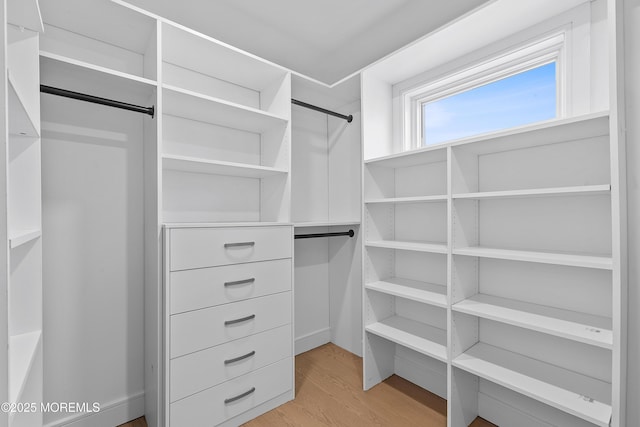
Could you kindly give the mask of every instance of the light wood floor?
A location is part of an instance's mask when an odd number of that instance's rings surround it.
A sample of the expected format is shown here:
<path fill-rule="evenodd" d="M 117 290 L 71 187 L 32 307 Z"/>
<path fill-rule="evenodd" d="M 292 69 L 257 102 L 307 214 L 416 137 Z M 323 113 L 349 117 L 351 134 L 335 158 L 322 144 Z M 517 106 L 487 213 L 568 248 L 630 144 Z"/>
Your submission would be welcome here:
<path fill-rule="evenodd" d="M 365 393 L 362 389 L 362 359 L 332 344 L 327 344 L 296 357 L 296 399 L 289 402 L 247 423 L 244 427 L 308 427 L 323 426 L 348 427 L 369 426 L 392 427 L 446 427 L 446 401 L 435 395 L 395 375 Z M 141 418 L 119 427 L 147 427 L 145 420 Z M 478 417 L 469 427 L 490 427 L 494 425 Z"/>

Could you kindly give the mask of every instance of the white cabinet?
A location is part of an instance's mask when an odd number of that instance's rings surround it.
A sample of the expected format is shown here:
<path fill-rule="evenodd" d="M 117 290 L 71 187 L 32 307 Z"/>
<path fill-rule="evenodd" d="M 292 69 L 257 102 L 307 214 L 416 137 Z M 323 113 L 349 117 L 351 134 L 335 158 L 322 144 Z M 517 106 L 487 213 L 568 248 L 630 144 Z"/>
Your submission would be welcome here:
<path fill-rule="evenodd" d="M 291 252 L 293 239 L 291 225 L 264 227 L 179 227 L 165 226 L 165 316 L 165 414 L 167 426 L 198 425 L 237 425 L 292 399 L 294 391 L 293 371 L 292 288 Z M 209 267 L 216 263 L 228 242 L 250 241 L 256 243 L 242 259 L 224 259 L 224 266 Z M 201 263 L 186 265 L 175 260 L 191 259 L 195 252 L 207 254 Z M 258 245 L 275 245 L 273 252 L 259 252 Z"/>

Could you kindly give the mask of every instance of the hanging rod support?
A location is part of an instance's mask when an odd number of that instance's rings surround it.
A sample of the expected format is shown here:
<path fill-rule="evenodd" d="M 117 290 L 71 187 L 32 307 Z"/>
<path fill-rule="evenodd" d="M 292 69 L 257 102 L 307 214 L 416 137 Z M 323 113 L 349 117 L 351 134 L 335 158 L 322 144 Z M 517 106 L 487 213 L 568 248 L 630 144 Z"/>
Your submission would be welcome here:
<path fill-rule="evenodd" d="M 40 92 L 74 99 L 122 109 L 147 114 L 154 118 L 155 110 L 154 106 L 149 107 L 145 107 L 118 101 L 81 93 L 44 85 L 40 85 Z"/>
<path fill-rule="evenodd" d="M 355 233 L 354 233 L 353 229 L 348 230 L 350 231 L 344 232 L 332 232 L 324 233 L 302 234 L 297 234 L 293 237 L 296 239 L 301 239 L 316 238 L 327 237 L 346 236 L 353 237 Z"/>
<path fill-rule="evenodd" d="M 351 123 L 353 119 L 353 115 L 345 115 L 329 110 L 301 101 L 292 98 L 291 100 L 292 104 L 324 113 L 333 116 L 346 120 L 349 123 Z"/>

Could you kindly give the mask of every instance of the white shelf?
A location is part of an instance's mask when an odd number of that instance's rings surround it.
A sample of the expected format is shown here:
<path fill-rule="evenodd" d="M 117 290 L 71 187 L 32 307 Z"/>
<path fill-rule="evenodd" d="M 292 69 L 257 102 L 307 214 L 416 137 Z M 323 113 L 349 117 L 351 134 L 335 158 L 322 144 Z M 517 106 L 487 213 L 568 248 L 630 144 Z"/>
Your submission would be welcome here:
<path fill-rule="evenodd" d="M 11 24 L 37 32 L 44 33 L 44 28 L 39 5 L 38 0 L 7 0 L 7 21 Z"/>
<path fill-rule="evenodd" d="M 566 253 L 516 250 L 481 247 L 465 247 L 453 249 L 453 254 L 498 259 L 530 262 L 580 267 L 610 270 L 613 268 L 612 258 L 609 256 L 587 255 L 571 253 Z"/>
<path fill-rule="evenodd" d="M 170 229 L 191 228 L 232 227 L 261 227 L 284 226 L 292 226 L 293 224 L 289 222 L 213 222 L 199 223 L 193 222 L 185 223 L 179 222 L 174 223 L 168 222 L 162 224 L 164 228 Z"/>
<path fill-rule="evenodd" d="M 9 360 L 10 366 L 9 377 L 9 402 L 19 402 L 33 364 L 38 346 L 41 339 L 41 331 L 36 331 L 10 337 L 9 342 Z"/>
<path fill-rule="evenodd" d="M 612 350 L 613 345 L 612 322 L 609 318 L 571 311 L 487 295 L 477 294 L 452 306 L 454 311 L 460 312 L 540 332 Z"/>
<path fill-rule="evenodd" d="M 294 223 L 295 228 L 323 227 L 346 226 L 359 226 L 361 221 L 346 221 L 328 222 L 324 222 L 320 221 L 318 222 L 298 222 Z"/>
<path fill-rule="evenodd" d="M 436 328 L 420 322 L 397 316 L 393 316 L 379 322 L 371 324 L 364 329 L 368 332 L 371 333 L 446 363 L 447 362 L 446 341 L 446 331 L 441 329 Z"/>
<path fill-rule="evenodd" d="M 471 153 L 480 154 L 501 152 L 508 150 L 528 148 L 537 146 L 601 136 L 609 135 L 609 111 L 604 111 L 566 119 L 554 119 L 503 131 L 452 141 L 446 144 L 453 146 L 454 150 L 462 149 Z"/>
<path fill-rule="evenodd" d="M 145 106 L 150 102 L 153 94 L 157 88 L 157 82 L 150 79 L 104 67 L 45 51 L 40 50 L 40 63 L 42 84 L 59 88 L 97 96 Z"/>
<path fill-rule="evenodd" d="M 422 242 L 412 241 L 402 241 L 382 240 L 377 241 L 368 241 L 364 244 L 369 247 L 373 247 L 393 249 L 423 252 L 445 254 L 448 252 L 447 245 L 443 243 Z"/>
<path fill-rule="evenodd" d="M 284 68 L 195 31 L 167 22 L 163 27 L 163 60 L 168 63 L 175 64 L 181 67 L 234 84 L 258 91 L 263 90 L 284 78 L 288 71 Z"/>
<path fill-rule="evenodd" d="M 437 202 L 443 202 L 447 200 L 447 195 L 435 195 L 431 196 L 424 196 L 408 197 L 388 198 L 370 199 L 365 201 L 366 204 L 383 204 L 387 203 L 392 204 L 409 204 L 414 203 Z"/>
<path fill-rule="evenodd" d="M 261 178 L 281 174 L 287 174 L 286 170 L 279 169 L 257 165 L 221 161 L 205 160 L 191 157 L 170 155 L 163 155 L 163 168 L 166 169 L 194 173 L 213 174 L 252 178 Z"/>
<path fill-rule="evenodd" d="M 610 194 L 611 186 L 608 184 L 604 185 L 598 185 L 582 186 L 566 187 L 519 190 L 499 191 L 453 194 L 453 199 L 472 199 L 479 200 L 486 199 L 540 197 L 559 196 L 573 196 Z"/>
<path fill-rule="evenodd" d="M 260 110 L 195 92 L 164 84 L 163 89 L 163 113 L 175 116 L 251 132 L 262 133 L 280 126 L 286 126 L 288 119 Z"/>
<path fill-rule="evenodd" d="M 439 162 L 445 162 L 447 159 L 447 154 L 446 149 L 441 146 L 431 146 L 420 149 L 408 151 L 370 159 L 364 161 L 365 165 L 377 166 L 381 167 L 394 168 L 408 167 Z"/>
<path fill-rule="evenodd" d="M 446 286 L 412 280 L 394 277 L 371 283 L 365 285 L 365 288 L 379 292 L 400 297 L 422 303 L 444 308 L 447 307 L 447 291 Z"/>
<path fill-rule="evenodd" d="M 17 85 L 14 85 L 11 75 L 11 70 L 8 71 L 8 84 L 9 94 L 8 98 L 9 110 L 9 133 L 12 135 L 17 135 L 33 137 L 39 137 L 38 127 L 26 109 L 22 96 L 23 96 L 19 91 Z"/>
<path fill-rule="evenodd" d="M 23 230 L 11 233 L 9 237 L 10 247 L 12 249 L 16 248 L 22 245 L 40 237 L 41 235 L 41 230 Z"/>
<path fill-rule="evenodd" d="M 611 385 L 605 382 L 495 347 L 482 343 L 478 343 L 452 361 L 453 365 L 468 372 L 556 408 L 602 427 L 609 427 L 612 411 L 610 403 Z"/>

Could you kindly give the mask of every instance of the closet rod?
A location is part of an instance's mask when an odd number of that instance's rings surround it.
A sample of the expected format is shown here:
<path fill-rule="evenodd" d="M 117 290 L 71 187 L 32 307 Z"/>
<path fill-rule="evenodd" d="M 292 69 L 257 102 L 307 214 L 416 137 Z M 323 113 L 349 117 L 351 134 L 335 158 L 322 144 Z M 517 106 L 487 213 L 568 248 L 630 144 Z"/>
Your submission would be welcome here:
<path fill-rule="evenodd" d="M 154 106 L 150 107 L 145 107 L 114 100 L 99 97 L 63 89 L 53 87 L 44 85 L 40 85 L 40 92 L 74 99 L 98 104 L 146 114 L 154 117 L 155 110 Z"/>
<path fill-rule="evenodd" d="M 317 111 L 343 119 L 350 123 L 354 120 L 352 115 L 345 115 L 329 110 L 301 101 L 292 98 L 291 100 L 292 104 Z"/>
<path fill-rule="evenodd" d="M 349 231 L 345 232 L 332 232 L 324 233 L 302 234 L 297 234 L 293 237 L 296 239 L 319 238 L 321 237 L 325 237 L 346 236 L 353 237 L 355 233 L 351 228 Z"/>

